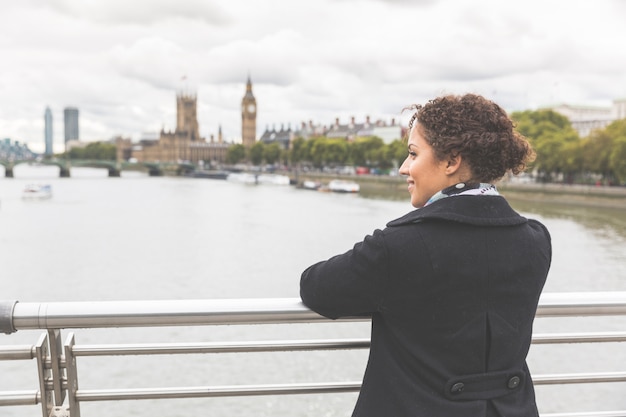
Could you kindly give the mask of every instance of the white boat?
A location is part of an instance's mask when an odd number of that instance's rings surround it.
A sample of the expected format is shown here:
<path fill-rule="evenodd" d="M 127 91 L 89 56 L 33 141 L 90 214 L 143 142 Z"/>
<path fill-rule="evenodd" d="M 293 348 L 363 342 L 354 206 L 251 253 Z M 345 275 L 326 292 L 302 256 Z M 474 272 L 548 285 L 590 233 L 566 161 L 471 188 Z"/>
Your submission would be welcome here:
<path fill-rule="evenodd" d="M 257 182 L 257 175 L 249 173 L 231 173 L 225 178 L 229 181 L 244 183 L 249 184 L 256 184 Z"/>
<path fill-rule="evenodd" d="M 321 182 L 317 181 L 310 180 L 307 180 L 303 181 L 300 187 L 301 188 L 309 190 L 319 190 L 322 186 Z"/>
<path fill-rule="evenodd" d="M 52 187 L 48 184 L 28 184 L 24 189 L 22 194 L 22 198 L 25 199 L 39 200 L 48 199 L 52 197 Z"/>
<path fill-rule="evenodd" d="M 260 174 L 257 178 L 258 183 L 262 184 L 281 185 L 290 185 L 290 179 L 287 175 L 271 174 Z"/>
<path fill-rule="evenodd" d="M 356 193 L 360 191 L 360 187 L 358 183 L 352 181 L 342 180 L 333 180 L 329 182 L 328 187 L 329 190 L 335 192 L 352 193 Z"/>
<path fill-rule="evenodd" d="M 275 174 L 265 174 L 243 173 L 232 173 L 228 175 L 227 180 L 236 182 L 240 182 L 248 184 L 259 184 L 282 185 L 290 185 L 290 179 L 288 176 Z"/>

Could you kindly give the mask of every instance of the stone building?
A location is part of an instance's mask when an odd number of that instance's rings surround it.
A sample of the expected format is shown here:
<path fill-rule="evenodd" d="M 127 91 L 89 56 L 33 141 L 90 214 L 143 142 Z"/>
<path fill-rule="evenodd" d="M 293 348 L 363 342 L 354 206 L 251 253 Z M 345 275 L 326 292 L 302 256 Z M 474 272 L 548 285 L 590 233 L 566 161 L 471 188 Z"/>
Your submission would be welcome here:
<path fill-rule="evenodd" d="M 246 92 L 242 100 L 242 106 L 241 110 L 242 118 L 242 143 L 246 148 L 250 148 L 256 141 L 256 119 L 257 113 L 256 100 L 252 92 L 252 85 L 250 77 L 248 77 L 246 88 Z"/>
<path fill-rule="evenodd" d="M 200 136 L 197 115 L 197 95 L 179 93 L 176 98 L 177 102 L 177 118 L 176 127 L 173 132 L 162 129 L 157 139 L 143 139 L 136 145 L 132 145 L 129 140 L 118 141 L 118 158 L 128 159 L 132 158 L 138 162 L 160 162 L 164 163 L 171 162 L 177 163 L 186 162 L 197 164 L 201 161 L 205 163 L 217 164 L 225 162 L 227 150 L 230 144 L 224 143 L 220 126 L 217 140 L 212 135 L 209 142 L 204 138 Z"/>
<path fill-rule="evenodd" d="M 279 131 L 275 128 L 271 129 L 267 128 L 260 138 L 259 141 L 267 144 L 278 143 L 282 148 L 287 150 L 291 148 L 291 143 L 295 137 L 295 133 L 290 126 L 286 129 L 282 125 Z"/>
<path fill-rule="evenodd" d="M 344 138 L 350 142 L 358 137 L 378 137 L 382 139 L 384 143 L 388 144 L 402 137 L 402 128 L 393 118 L 390 124 L 382 120 L 378 120 L 373 123 L 368 115 L 363 123 L 356 123 L 355 118 L 351 117 L 350 122 L 342 125 L 337 117 L 334 123 L 325 131 L 325 136 L 331 138 Z"/>
<path fill-rule="evenodd" d="M 563 104 L 549 108 L 550 109 L 568 118 L 572 126 L 578 133 L 580 137 L 587 137 L 593 130 L 605 128 L 614 121 L 626 118 L 626 99 L 614 100 L 611 107 L 582 106 Z"/>
<path fill-rule="evenodd" d="M 292 141 L 296 138 L 300 137 L 304 139 L 309 139 L 313 137 L 342 138 L 348 141 L 352 141 L 359 137 L 380 137 L 386 145 L 403 137 L 403 129 L 393 118 L 390 124 L 383 120 L 372 121 L 367 115 L 365 121 L 358 124 L 352 116 L 350 122 L 345 124 L 340 123 L 339 117 L 335 119 L 335 123 L 329 126 L 315 125 L 310 120 L 308 123 L 302 122 L 298 129 L 292 129 L 290 125 L 286 130 L 282 125 L 280 130 L 267 128 L 259 140 L 267 144 L 278 143 L 285 149 L 290 149 Z"/>

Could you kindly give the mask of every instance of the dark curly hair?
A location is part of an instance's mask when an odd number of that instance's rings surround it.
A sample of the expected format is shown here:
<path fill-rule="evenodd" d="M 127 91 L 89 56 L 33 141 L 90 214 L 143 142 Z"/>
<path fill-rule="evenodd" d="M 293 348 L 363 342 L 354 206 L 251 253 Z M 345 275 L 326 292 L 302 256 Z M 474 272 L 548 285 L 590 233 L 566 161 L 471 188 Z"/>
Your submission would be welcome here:
<path fill-rule="evenodd" d="M 514 130 L 514 124 L 503 109 L 495 103 L 475 94 L 449 95 L 436 98 L 423 105 L 412 105 L 405 109 L 415 111 L 409 122 L 409 133 L 414 125 L 418 122 L 426 141 L 433 147 L 436 156 L 439 160 L 460 155 L 468 164 L 472 173 L 472 180 L 478 182 L 493 182 L 501 178 L 509 171 L 516 175 L 524 171 L 527 164 L 534 159 L 535 154 L 526 138 Z"/>

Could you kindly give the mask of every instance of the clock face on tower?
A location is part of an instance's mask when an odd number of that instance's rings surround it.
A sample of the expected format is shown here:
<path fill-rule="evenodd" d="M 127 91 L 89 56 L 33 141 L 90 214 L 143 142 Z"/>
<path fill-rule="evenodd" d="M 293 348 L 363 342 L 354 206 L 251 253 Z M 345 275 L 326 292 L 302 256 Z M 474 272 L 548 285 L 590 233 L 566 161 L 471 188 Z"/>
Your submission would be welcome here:
<path fill-rule="evenodd" d="M 253 113 L 255 112 L 255 105 L 253 104 L 249 104 L 247 108 L 248 112 Z"/>

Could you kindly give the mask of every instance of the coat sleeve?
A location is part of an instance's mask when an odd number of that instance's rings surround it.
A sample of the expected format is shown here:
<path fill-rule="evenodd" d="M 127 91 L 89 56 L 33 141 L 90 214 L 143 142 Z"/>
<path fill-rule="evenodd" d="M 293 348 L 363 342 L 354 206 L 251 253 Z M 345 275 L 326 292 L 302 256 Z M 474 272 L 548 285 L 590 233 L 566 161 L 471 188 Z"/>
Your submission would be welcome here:
<path fill-rule="evenodd" d="M 387 281 L 388 267 L 387 249 L 383 231 L 377 230 L 371 235 L 366 236 L 364 240 L 354 245 L 353 249 L 345 253 L 315 264 L 306 269 L 302 274 L 300 284 L 300 295 L 305 305 L 314 311 L 324 316 L 334 319 L 340 317 L 369 315 L 378 311 L 385 292 L 384 289 Z"/>

